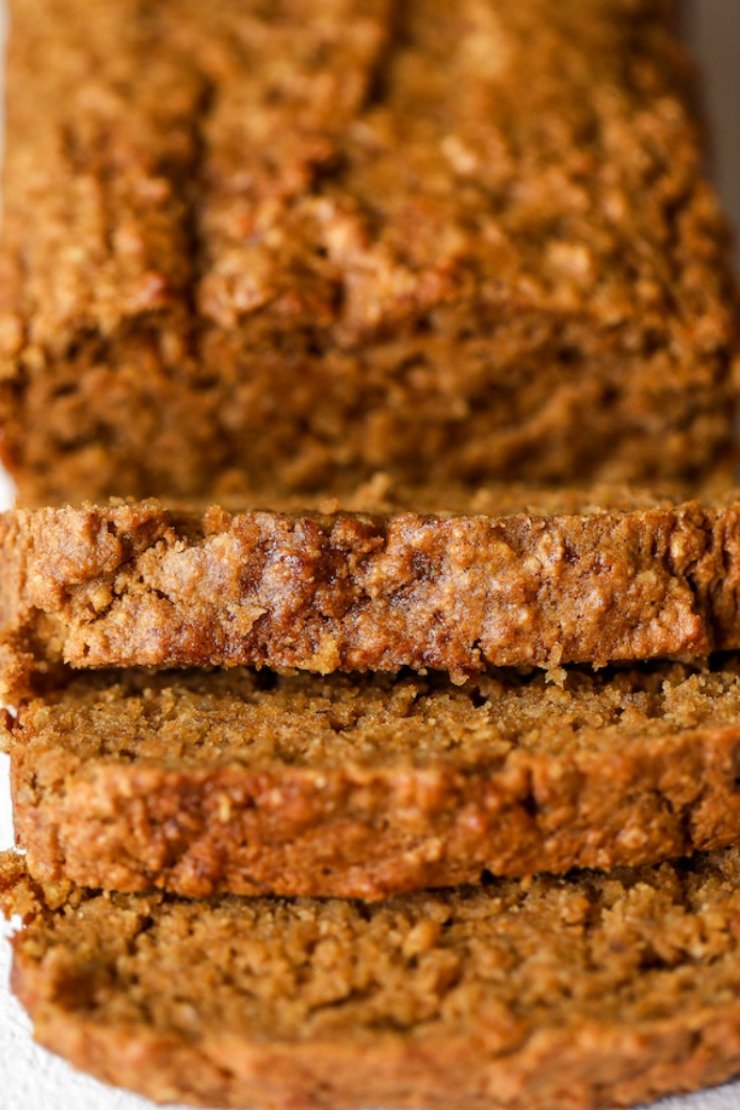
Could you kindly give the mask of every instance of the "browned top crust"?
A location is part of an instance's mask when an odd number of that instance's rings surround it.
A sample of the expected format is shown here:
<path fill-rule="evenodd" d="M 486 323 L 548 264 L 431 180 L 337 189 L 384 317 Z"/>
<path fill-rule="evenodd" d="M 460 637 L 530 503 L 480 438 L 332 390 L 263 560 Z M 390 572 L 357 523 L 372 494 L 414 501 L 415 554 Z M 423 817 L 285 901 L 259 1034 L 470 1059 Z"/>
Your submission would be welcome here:
<path fill-rule="evenodd" d="M 487 490 L 476 494 L 369 489 L 348 503 L 367 511 L 344 510 L 340 500 L 302 510 L 168 508 L 157 501 L 7 513 L 0 524 L 2 575 L 0 622 L 9 656 L 5 682 L 11 696 L 23 696 L 23 664 L 34 669 L 60 660 L 78 667 L 127 666 L 167 667 L 257 665 L 292 667 L 319 672 L 436 668 L 460 678 L 491 665 L 539 665 L 649 658 L 740 646 L 737 608 L 740 517 L 735 491 L 687 502 L 678 495 L 632 494 L 627 490 L 548 493 Z M 517 495 L 528 510 L 516 511 Z"/>
<path fill-rule="evenodd" d="M 188 285 L 203 316 L 228 328 L 266 302 L 281 303 L 288 323 L 321 312 L 349 344 L 475 287 L 499 303 L 587 314 L 612 326 L 640 312 L 662 325 L 667 283 L 684 326 L 706 324 L 696 313 L 723 286 L 702 257 L 695 262 L 708 286 L 681 267 L 681 229 L 670 244 L 648 196 L 631 195 L 652 171 L 681 206 L 698 187 L 696 138 L 684 99 L 691 86 L 690 68 L 673 35 L 667 0 L 530 0 L 490 0 L 449 5 L 436 0 L 285 0 L 267 7 L 256 0 L 161 0 L 144 15 L 137 0 L 123 0 L 93 12 L 83 0 L 23 0 L 15 14 L 20 44 L 12 59 L 16 67 L 35 65 L 38 83 L 50 93 L 75 89 L 73 103 L 48 100 L 42 120 L 29 104 L 11 97 L 11 127 L 32 117 L 36 132 L 11 152 L 10 178 L 25 169 L 27 206 L 38 196 L 48 208 L 48 174 L 57 168 L 57 217 L 22 229 L 33 250 L 23 288 L 33 326 L 33 342 L 62 351 L 83 325 L 104 332 L 163 311 L 183 327 Z M 188 205 L 198 206 L 200 240 L 190 243 Z M 20 223 L 22 198 L 15 195 L 7 219 Z M 74 193 L 86 181 L 92 194 L 84 207 Z M 519 80 L 525 56 L 533 79 Z M 133 65 L 139 51 L 148 65 Z"/>
<path fill-rule="evenodd" d="M 670 0 L 319 0 L 161 0 L 144 8 L 134 0 L 92 6 L 85 0 L 19 0 L 13 5 L 0 298 L 0 414 L 5 426 L 4 449 L 29 497 L 77 499 L 109 493 L 199 495 L 271 474 L 296 487 L 317 488 L 341 474 L 350 484 L 383 466 L 402 476 L 568 478 L 594 471 L 610 477 L 694 474 L 713 462 L 729 440 L 733 301 L 725 227 L 703 174 L 687 61 L 675 38 Z"/>
<path fill-rule="evenodd" d="M 279 676 L 267 671 L 77 672 L 8 719 L 15 831 L 34 879 L 128 892 L 156 887 L 189 896 L 269 893 L 375 899 L 408 890 L 480 882 L 486 874 L 524 876 L 544 871 L 651 863 L 740 841 L 740 659 L 725 656 L 710 667 L 663 663 L 601 670 L 562 669 L 556 684 L 540 672 L 495 671 L 457 687 L 441 676 Z"/>
<path fill-rule="evenodd" d="M 685 862 L 601 876 L 586 872 L 565 880 L 497 881 L 484 889 L 407 896 L 369 907 L 353 902 L 222 898 L 208 903 L 179 901 L 162 895 L 112 896 L 34 887 L 11 856 L 0 865 L 5 912 L 21 911 L 28 925 L 15 939 L 14 987 L 34 1018 L 38 1040 L 78 1065 L 162 1101 L 188 1101 L 197 1105 L 286 1107 L 441 1106 L 588 1109 L 638 1104 L 663 1094 L 721 1081 L 740 1068 L 740 856 L 731 850 Z"/>

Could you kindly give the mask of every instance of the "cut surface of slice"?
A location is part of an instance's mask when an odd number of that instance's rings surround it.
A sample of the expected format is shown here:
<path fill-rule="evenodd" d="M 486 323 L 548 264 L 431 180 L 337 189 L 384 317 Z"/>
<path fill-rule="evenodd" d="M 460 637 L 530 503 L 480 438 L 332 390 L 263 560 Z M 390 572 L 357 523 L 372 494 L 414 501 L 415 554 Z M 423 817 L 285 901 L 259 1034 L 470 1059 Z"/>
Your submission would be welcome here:
<path fill-rule="evenodd" d="M 502 670 L 456 687 L 440 676 L 278 676 L 265 671 L 146 673 L 127 671 L 78 675 L 8 718 L 16 829 L 33 877 L 47 882 L 68 879 L 82 885 L 130 892 L 156 886 L 192 897 L 222 892 L 356 897 L 370 900 L 401 891 L 482 881 L 487 873 L 524 876 L 539 872 L 648 863 L 740 842 L 740 661 L 732 656 L 703 669 L 675 663 L 598 672 L 562 669 L 557 686 L 538 671 L 524 676 Z"/>
<path fill-rule="evenodd" d="M 75 667 L 136 666 L 173 667 L 249 665 L 296 668 L 319 672 L 434 668 L 460 678 L 489 666 L 540 665 L 694 655 L 740 646 L 740 507 L 734 490 L 690 500 L 679 492 L 660 494 L 604 487 L 559 493 L 533 490 L 388 489 L 381 481 L 345 500 L 321 500 L 302 508 L 276 500 L 271 508 L 169 508 L 156 501 L 10 513 L 0 523 L 0 624 L 4 639 L 31 668 L 61 659 Z M 268 493 L 251 504 L 270 504 Z"/>
<path fill-rule="evenodd" d="M 640 1104 L 662 1095 L 722 1082 L 740 1070 L 740 858 L 736 850 L 699 856 L 693 861 L 601 875 L 581 871 L 566 879 L 502 880 L 481 889 L 404 896 L 370 907 L 358 902 L 224 898 L 207 902 L 186 902 L 159 894 L 105 895 L 55 887 L 44 891 L 29 881 L 18 857 L 6 856 L 0 864 L 1 897 L 6 913 L 21 913 L 27 925 L 14 939 L 13 987 L 31 1014 L 40 1043 L 108 1082 L 131 1087 L 155 1100 L 213 1107 L 315 1108 L 456 1106 L 513 1110 L 583 1110 Z"/>

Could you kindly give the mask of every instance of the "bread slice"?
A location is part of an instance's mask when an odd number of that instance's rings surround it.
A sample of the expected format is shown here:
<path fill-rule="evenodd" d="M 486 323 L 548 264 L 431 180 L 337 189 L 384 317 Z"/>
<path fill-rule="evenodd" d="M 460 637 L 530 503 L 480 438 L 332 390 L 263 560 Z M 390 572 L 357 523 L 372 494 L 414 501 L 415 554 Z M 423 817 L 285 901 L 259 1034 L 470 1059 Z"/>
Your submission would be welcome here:
<path fill-rule="evenodd" d="M 225 898 L 191 903 L 159 894 L 111 895 L 38 888 L 27 880 L 20 859 L 7 855 L 0 867 L 5 911 L 23 914 L 27 926 L 14 940 L 13 988 L 31 1014 L 40 1043 L 104 1080 L 134 1089 L 158 1101 L 209 1106 L 305 1110 L 359 1107 L 459 1107 L 465 1110 L 580 1110 L 633 1105 L 667 1094 L 722 1082 L 740 1070 L 740 855 L 733 849 L 684 862 L 610 874 L 578 873 L 566 879 L 503 880 L 481 889 L 409 895 L 371 906 L 356 902 Z"/>
<path fill-rule="evenodd" d="M 489 665 L 538 665 L 650 658 L 740 646 L 740 503 L 735 490 L 699 501 L 674 492 L 665 495 L 606 488 L 556 493 L 529 490 L 389 489 L 382 484 L 361 490 L 350 501 L 319 500 L 307 509 L 273 502 L 271 509 L 169 508 L 157 501 L 7 513 L 0 524 L 0 627 L 29 666 L 62 659 L 76 667 L 133 666 L 178 667 L 252 665 L 295 667 L 317 672 L 438 668 L 460 679 Z"/>
<path fill-rule="evenodd" d="M 374 898 L 401 891 L 479 881 L 488 873 L 523 876 L 538 872 L 653 862 L 703 849 L 740 843 L 740 661 L 732 658 L 712 672 L 677 664 L 598 673 L 571 671 L 549 685 L 541 672 L 524 676 L 502 671 L 457 688 L 441 678 L 276 676 L 239 671 L 149 675 L 133 671 L 79 676 L 23 708 L 9 729 L 16 828 L 32 875 L 46 882 L 68 879 L 85 886 L 131 891 L 156 886 L 190 896 L 226 892 Z"/>

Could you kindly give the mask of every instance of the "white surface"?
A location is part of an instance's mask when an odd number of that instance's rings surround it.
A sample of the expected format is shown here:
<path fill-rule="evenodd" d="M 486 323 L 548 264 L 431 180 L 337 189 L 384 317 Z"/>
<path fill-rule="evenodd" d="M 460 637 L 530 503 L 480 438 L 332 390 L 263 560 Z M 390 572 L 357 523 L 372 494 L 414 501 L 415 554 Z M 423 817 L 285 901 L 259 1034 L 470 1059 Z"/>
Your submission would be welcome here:
<path fill-rule="evenodd" d="M 113 1090 L 75 1072 L 60 1060 L 37 1048 L 31 1040 L 29 1021 L 8 990 L 9 946 L 0 940 L 0 1110 L 147 1110 L 151 1104 L 133 1096 Z M 726 205 L 740 227 L 740 127 L 737 122 L 737 106 L 740 101 L 740 0 L 696 0 L 692 22 L 708 80 L 708 101 L 716 132 L 715 162 Z M 721 1089 L 684 1098 L 669 1099 L 659 1104 L 662 1110 L 740 1110 L 740 1086 L 739 1082 Z M 0 849 L 12 846 L 12 832 L 7 780 L 7 758 L 0 755 Z M 10 484 L 0 471 L 0 508 L 7 507 L 12 497 Z"/>

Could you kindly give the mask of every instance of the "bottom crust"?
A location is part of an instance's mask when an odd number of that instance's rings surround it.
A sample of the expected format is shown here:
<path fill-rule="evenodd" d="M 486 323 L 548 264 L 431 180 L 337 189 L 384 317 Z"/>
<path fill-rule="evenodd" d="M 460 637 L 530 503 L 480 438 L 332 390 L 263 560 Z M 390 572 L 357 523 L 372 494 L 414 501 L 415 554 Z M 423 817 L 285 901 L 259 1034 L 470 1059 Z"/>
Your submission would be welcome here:
<path fill-rule="evenodd" d="M 707 1013 L 647 1032 L 608 1028 L 590 1030 L 575 1039 L 567 1032 L 540 1036 L 507 1059 L 488 1058 L 484 1039 L 479 1044 L 442 1042 L 421 1048 L 410 1045 L 377 1050 L 347 1044 L 251 1045 L 224 1036 L 193 1045 L 142 1029 L 106 1028 L 59 1011 L 45 1014 L 35 1033 L 41 1045 L 106 1083 L 131 1090 L 160 1104 L 179 1103 L 201 1107 L 279 1110 L 345 1110 L 379 1106 L 386 1108 L 457 1108 L 468 1110 L 583 1110 L 638 1106 L 670 1094 L 687 1093 L 722 1083 L 740 1071 L 740 1005 L 736 1005 L 723 1018 Z"/>

